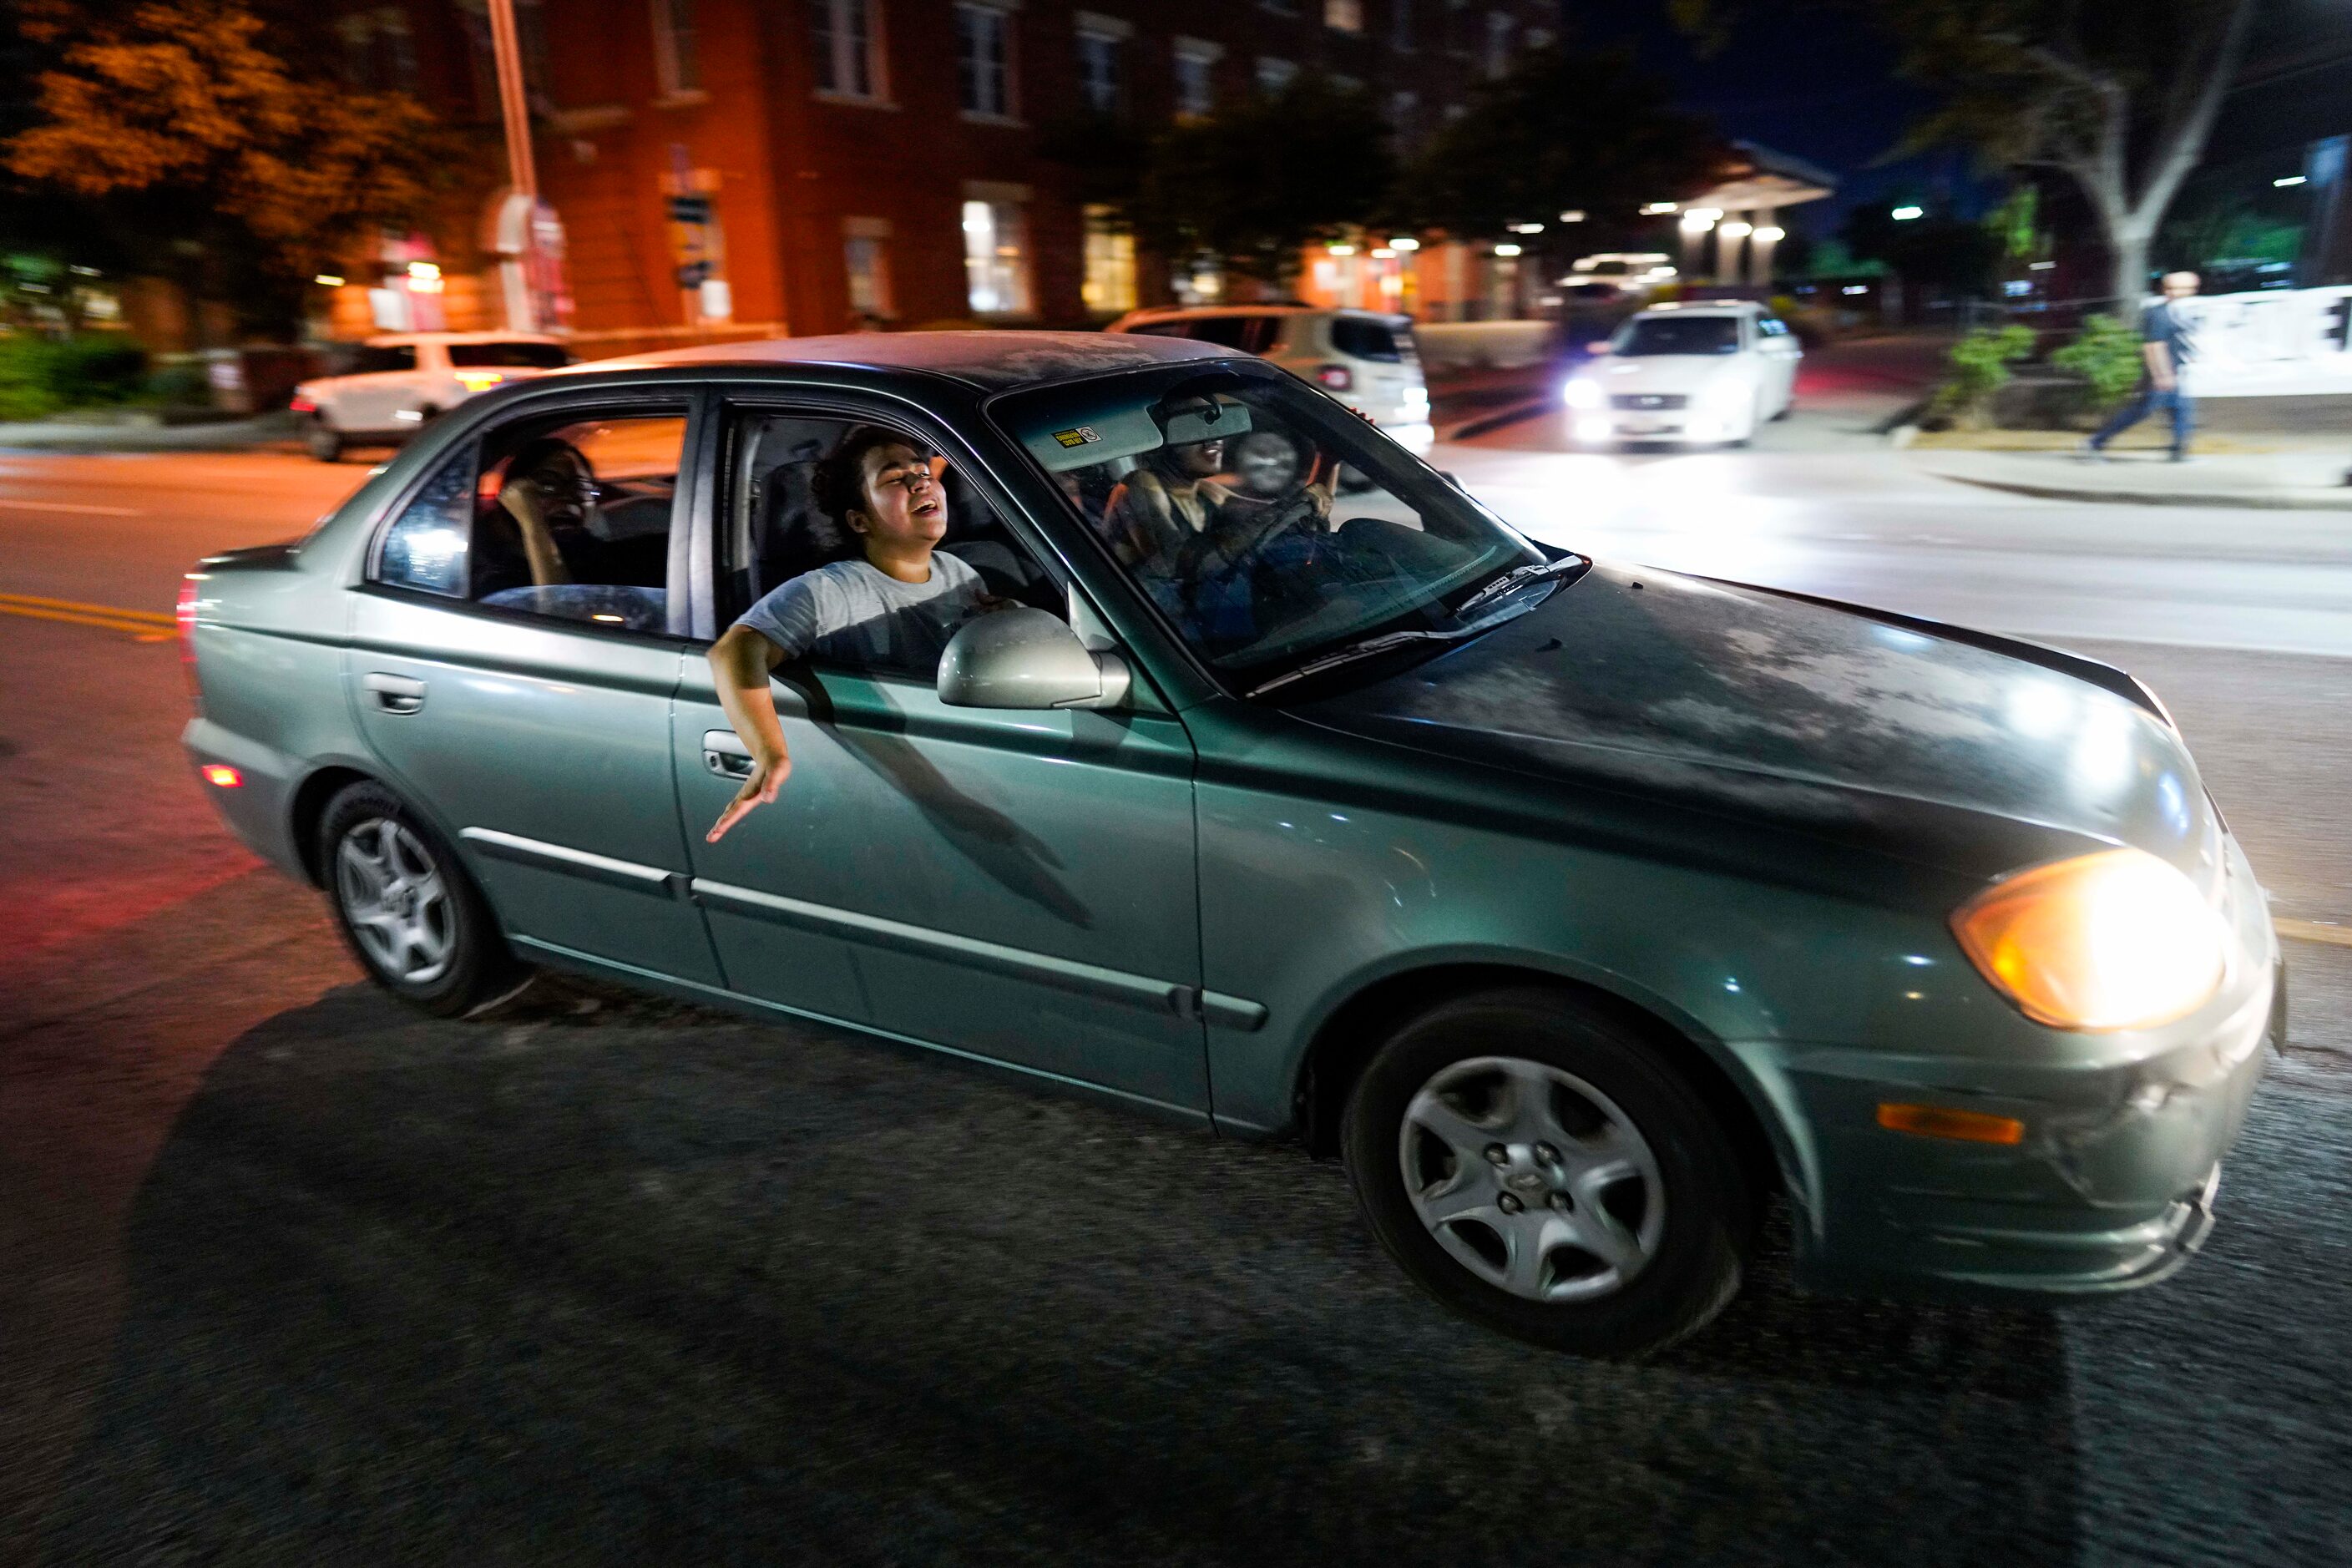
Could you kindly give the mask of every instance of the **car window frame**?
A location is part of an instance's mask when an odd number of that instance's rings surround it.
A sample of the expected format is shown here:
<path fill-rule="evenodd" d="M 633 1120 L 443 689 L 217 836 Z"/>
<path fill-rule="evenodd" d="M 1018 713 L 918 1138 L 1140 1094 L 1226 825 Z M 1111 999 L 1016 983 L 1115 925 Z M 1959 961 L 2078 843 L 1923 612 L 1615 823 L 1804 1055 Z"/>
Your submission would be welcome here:
<path fill-rule="evenodd" d="M 500 401 L 478 414 L 423 456 L 425 459 L 369 526 L 366 546 L 361 555 L 354 591 L 401 597 L 449 612 L 602 638 L 645 640 L 677 645 L 691 641 L 695 615 L 694 520 L 709 487 L 702 480 L 707 451 L 700 437 L 711 423 L 709 388 L 690 383 L 685 384 L 563 389 Z M 467 595 L 460 598 L 381 579 L 383 548 L 394 526 L 447 462 L 470 452 L 478 495 L 482 447 L 488 437 L 514 424 L 586 420 L 601 414 L 616 418 L 684 416 L 685 422 L 667 548 L 664 629 L 646 630 L 484 604 L 472 597 L 472 540 L 468 538 Z"/>

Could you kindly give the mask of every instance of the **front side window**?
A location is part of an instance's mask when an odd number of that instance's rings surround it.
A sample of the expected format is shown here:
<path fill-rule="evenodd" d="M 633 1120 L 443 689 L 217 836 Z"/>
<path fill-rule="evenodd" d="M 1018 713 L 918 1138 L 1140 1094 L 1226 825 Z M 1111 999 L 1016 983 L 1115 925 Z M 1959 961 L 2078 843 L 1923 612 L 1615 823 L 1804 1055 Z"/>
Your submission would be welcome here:
<path fill-rule="evenodd" d="M 895 317 L 887 249 L 890 228 L 887 220 L 853 218 L 845 221 L 845 259 L 849 305 L 853 315 L 864 322 L 882 322 Z"/>
<path fill-rule="evenodd" d="M 1622 328 L 1612 348 L 1617 354 L 1630 356 L 1715 355 L 1737 353 L 1739 344 L 1738 322 L 1728 315 L 1661 315 L 1638 317 Z"/>
<path fill-rule="evenodd" d="M 498 367 L 547 369 L 558 369 L 572 363 L 570 353 L 560 344 L 518 341 L 446 344 L 446 352 L 452 367 Z"/>
<path fill-rule="evenodd" d="M 976 198 L 963 202 L 961 224 L 965 246 L 969 308 L 978 316 L 1024 315 L 1031 310 L 1024 220 L 1021 203 L 1010 200 Z"/>
<path fill-rule="evenodd" d="M 516 421 L 453 454 L 385 531 L 373 579 L 386 585 L 436 594 L 519 615 L 582 624 L 590 628 L 658 633 L 669 628 L 669 537 L 687 420 L 682 412 L 583 418 L 573 415 Z"/>
<path fill-rule="evenodd" d="M 1188 646 L 1245 692 L 1278 683 L 1311 661 L 1361 653 L 1365 639 L 1398 632 L 1466 633 L 1521 599 L 1520 580 L 1501 581 L 1510 569 L 1540 565 L 1542 553 L 1346 410 L 1284 377 L 1173 367 L 1105 383 L 1036 391 L 995 405 L 1001 425 L 1058 484 L 1090 530 Z"/>
<path fill-rule="evenodd" d="M 961 107 L 966 113 L 995 120 L 1013 117 L 1010 19 L 1004 12 L 985 5 L 960 4 L 955 12 Z"/>
<path fill-rule="evenodd" d="M 412 344 L 363 345 L 353 354 L 348 374 L 410 373 L 417 368 L 417 349 Z"/>
<path fill-rule="evenodd" d="M 826 95 L 860 100 L 878 100 L 882 93 L 876 40 L 874 0 L 809 0 L 812 47 L 818 91 Z"/>
<path fill-rule="evenodd" d="M 729 486 L 719 512 L 730 570 L 721 595 L 724 614 L 753 626 L 790 658 L 808 658 L 817 668 L 932 679 L 944 646 L 963 623 L 998 600 L 1065 614 L 1065 595 L 971 480 L 913 434 L 836 415 L 777 409 L 742 411 L 730 444 Z M 929 538 L 930 578 L 912 585 L 876 570 L 866 548 L 872 535 L 912 529 Z"/>

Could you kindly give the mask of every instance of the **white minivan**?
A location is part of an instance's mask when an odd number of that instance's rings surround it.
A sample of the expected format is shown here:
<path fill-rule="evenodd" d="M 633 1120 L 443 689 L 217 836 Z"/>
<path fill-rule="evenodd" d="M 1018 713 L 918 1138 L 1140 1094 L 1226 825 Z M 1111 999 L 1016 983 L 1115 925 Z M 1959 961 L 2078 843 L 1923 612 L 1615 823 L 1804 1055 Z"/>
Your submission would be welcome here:
<path fill-rule="evenodd" d="M 1258 355 L 1317 385 L 1379 426 L 1389 437 L 1418 454 L 1426 455 L 1434 440 L 1429 396 L 1407 317 L 1352 310 L 1331 310 L 1302 305 L 1254 305 L 1223 307 L 1149 309 L 1131 312 L 1110 324 L 1106 331 L 1192 339 Z"/>
<path fill-rule="evenodd" d="M 1763 422 L 1780 417 L 1790 409 L 1801 352 L 1795 335 L 1764 305 L 1748 300 L 1706 300 L 1654 305 L 1628 318 L 1589 363 L 1568 380 L 1562 391 L 1577 442 L 1591 444 L 1633 441 L 1745 444 Z"/>
<path fill-rule="evenodd" d="M 347 445 L 403 444 L 436 416 L 473 395 L 510 380 L 536 375 L 573 363 L 570 353 L 557 338 L 513 332 L 423 332 L 382 335 L 366 339 L 353 351 L 351 367 L 343 374 L 306 382 L 296 387 L 289 407 L 309 419 L 304 437 L 310 455 L 323 461 L 337 461 Z"/>

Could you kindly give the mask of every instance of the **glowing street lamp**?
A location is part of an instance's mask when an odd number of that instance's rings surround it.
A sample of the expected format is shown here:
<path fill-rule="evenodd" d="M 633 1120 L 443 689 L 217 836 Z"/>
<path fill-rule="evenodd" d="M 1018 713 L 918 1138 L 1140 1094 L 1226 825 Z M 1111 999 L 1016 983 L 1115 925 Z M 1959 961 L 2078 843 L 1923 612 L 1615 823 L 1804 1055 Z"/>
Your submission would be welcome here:
<path fill-rule="evenodd" d="M 1915 205 L 1897 205 L 1891 210 L 1890 216 L 1896 221 L 1906 221 L 1918 219 L 1924 216 L 1924 207 Z"/>

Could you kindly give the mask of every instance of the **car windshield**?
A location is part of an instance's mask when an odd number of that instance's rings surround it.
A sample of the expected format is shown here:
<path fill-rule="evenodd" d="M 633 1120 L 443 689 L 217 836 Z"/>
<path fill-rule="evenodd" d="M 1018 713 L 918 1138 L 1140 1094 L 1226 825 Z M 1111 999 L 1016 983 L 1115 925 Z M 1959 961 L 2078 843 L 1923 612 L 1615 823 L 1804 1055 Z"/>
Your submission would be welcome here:
<path fill-rule="evenodd" d="M 561 368 L 572 363 L 570 353 L 560 344 L 517 341 L 447 344 L 446 350 L 451 365 L 457 367 L 494 367 L 551 369 Z"/>
<path fill-rule="evenodd" d="M 1546 555 L 1348 409 L 1282 375 L 1173 366 L 1162 371 L 1014 395 L 992 405 L 993 416 L 1055 481 L 1091 530 L 1190 647 L 1245 691 L 1376 635 L 1467 632 L 1519 591 L 1488 595 L 1468 618 L 1455 613 L 1507 571 L 1545 563 Z"/>
<path fill-rule="evenodd" d="M 1727 315 L 1659 315 L 1639 317 L 1627 324 L 1614 348 L 1617 353 L 1627 356 L 1734 354 L 1738 349 L 1738 319 Z"/>

